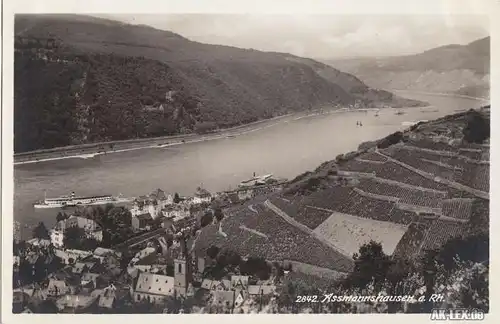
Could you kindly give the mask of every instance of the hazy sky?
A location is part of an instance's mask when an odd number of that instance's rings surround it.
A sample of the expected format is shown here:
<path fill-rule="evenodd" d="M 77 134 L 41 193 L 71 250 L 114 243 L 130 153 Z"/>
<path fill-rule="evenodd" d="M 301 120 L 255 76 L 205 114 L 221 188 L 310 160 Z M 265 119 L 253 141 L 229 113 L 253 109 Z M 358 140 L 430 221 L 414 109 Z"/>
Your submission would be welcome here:
<path fill-rule="evenodd" d="M 172 31 L 192 40 L 212 44 L 220 44 L 269 51 L 289 52 L 301 56 L 324 58 L 397 55 L 417 53 L 438 46 L 450 44 L 464 44 L 490 34 L 488 16 L 457 15 L 322 15 L 230 14 L 186 14 L 164 15 L 107 15 L 107 17 L 135 24 L 145 24 L 158 28 Z"/>

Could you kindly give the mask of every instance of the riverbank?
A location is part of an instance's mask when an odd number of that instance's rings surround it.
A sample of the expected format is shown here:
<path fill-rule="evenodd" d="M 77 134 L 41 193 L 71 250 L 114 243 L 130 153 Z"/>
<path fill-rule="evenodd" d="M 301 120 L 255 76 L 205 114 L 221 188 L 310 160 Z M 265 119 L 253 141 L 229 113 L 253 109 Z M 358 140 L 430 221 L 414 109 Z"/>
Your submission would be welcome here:
<path fill-rule="evenodd" d="M 338 113 L 356 111 L 377 111 L 381 109 L 395 109 L 393 108 L 361 108 L 357 109 L 351 108 L 324 108 L 310 111 L 294 113 L 276 117 L 226 129 L 221 130 L 215 133 L 203 134 L 191 134 L 168 136 L 152 138 L 136 139 L 77 145 L 14 154 L 14 165 L 19 165 L 74 158 L 87 159 L 93 158 L 99 155 L 124 152 L 143 149 L 160 148 L 164 148 L 184 144 L 194 143 L 239 136 L 252 132 L 261 130 L 282 123 L 325 114 Z"/>
<path fill-rule="evenodd" d="M 442 96 L 447 97 L 451 97 L 467 99 L 482 101 L 486 102 L 490 102 L 490 98 L 478 97 L 463 95 L 452 93 L 443 93 L 429 92 L 414 90 L 394 89 L 392 89 L 387 91 L 396 92 L 403 92 L 419 94 L 428 95 Z"/>

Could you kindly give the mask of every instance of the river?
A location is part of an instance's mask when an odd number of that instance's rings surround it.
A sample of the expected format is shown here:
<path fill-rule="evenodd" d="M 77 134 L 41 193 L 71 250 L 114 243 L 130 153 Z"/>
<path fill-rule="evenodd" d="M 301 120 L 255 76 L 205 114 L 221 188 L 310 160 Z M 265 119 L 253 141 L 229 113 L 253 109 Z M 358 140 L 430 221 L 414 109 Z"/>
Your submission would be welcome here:
<path fill-rule="evenodd" d="M 121 194 L 125 196 L 137 196 L 146 194 L 157 188 L 183 195 L 191 195 L 197 186 L 202 186 L 210 191 L 218 191 L 236 187 L 239 182 L 252 176 L 254 172 L 258 174 L 271 173 L 278 177 L 292 178 L 308 170 L 313 170 L 324 161 L 333 159 L 339 154 L 355 150 L 361 142 L 378 139 L 396 131 L 408 128 L 402 122 L 435 119 L 460 110 L 479 107 L 485 103 L 477 100 L 398 91 L 397 93 L 406 97 L 430 102 L 431 107 L 400 109 L 406 114 L 396 115 L 394 109 L 382 109 L 377 118 L 374 112 L 342 112 L 309 117 L 283 122 L 257 131 L 234 137 L 167 147 L 151 148 L 96 156 L 92 158 L 74 158 L 14 166 L 14 219 L 27 227 L 21 232 L 24 238 L 31 236 L 29 228 L 41 220 L 48 226 L 53 226 L 58 209 L 35 210 L 32 206 L 33 202 L 43 198 L 44 189 L 50 197 L 67 194 L 74 190 L 78 195 Z M 362 121 L 363 127 L 356 126 L 356 121 Z"/>

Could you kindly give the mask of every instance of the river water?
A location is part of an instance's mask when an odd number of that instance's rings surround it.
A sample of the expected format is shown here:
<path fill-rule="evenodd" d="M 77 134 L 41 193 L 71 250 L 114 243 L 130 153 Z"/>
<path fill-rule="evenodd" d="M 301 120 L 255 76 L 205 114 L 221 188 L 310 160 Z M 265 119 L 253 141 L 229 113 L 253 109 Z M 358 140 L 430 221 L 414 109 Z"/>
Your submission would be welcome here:
<path fill-rule="evenodd" d="M 431 107 L 402 109 L 406 114 L 396 116 L 394 108 L 381 110 L 377 118 L 374 112 L 342 112 L 309 117 L 280 123 L 261 130 L 234 137 L 168 147 L 151 148 L 97 156 L 85 159 L 77 158 L 18 165 L 14 166 L 14 219 L 27 227 L 42 221 L 48 226 L 53 226 L 58 209 L 35 210 L 32 206 L 33 202 L 43 198 L 45 189 L 50 197 L 67 194 L 74 190 L 78 195 L 121 194 L 125 196 L 136 196 L 148 193 L 157 188 L 186 195 L 192 194 L 197 186 L 202 186 L 210 191 L 218 191 L 236 187 L 239 182 L 252 176 L 254 172 L 258 174 L 271 173 L 278 177 L 292 178 L 308 170 L 313 170 L 324 161 L 333 159 L 339 154 L 355 150 L 361 142 L 378 139 L 396 131 L 408 128 L 403 123 L 407 121 L 430 120 L 461 110 L 478 107 L 485 103 L 477 100 L 424 94 L 417 94 L 400 91 L 399 95 L 429 102 Z M 28 227 L 21 233 L 25 238 L 31 235 Z M 362 121 L 363 127 L 356 126 L 356 121 Z"/>

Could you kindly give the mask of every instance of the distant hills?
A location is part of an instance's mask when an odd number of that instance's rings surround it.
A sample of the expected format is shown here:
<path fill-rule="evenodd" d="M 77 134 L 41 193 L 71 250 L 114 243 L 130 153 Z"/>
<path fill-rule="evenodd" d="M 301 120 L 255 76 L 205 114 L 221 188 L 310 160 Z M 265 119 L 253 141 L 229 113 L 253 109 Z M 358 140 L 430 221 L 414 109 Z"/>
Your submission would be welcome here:
<path fill-rule="evenodd" d="M 357 78 L 319 62 L 282 53 L 270 53 L 238 48 L 197 43 L 176 34 L 142 25 L 136 26 L 99 18 L 70 15 L 17 15 L 15 21 L 15 152 L 20 152 L 79 144 L 209 131 L 240 125 L 293 112 L 317 108 L 325 105 L 342 107 L 417 106 L 423 103 L 398 97 L 386 91 L 372 89 Z"/>
<path fill-rule="evenodd" d="M 366 58 L 324 61 L 330 65 L 342 71 L 354 74 L 370 86 L 385 89 L 412 90 L 447 93 L 452 93 L 470 96 L 489 98 L 490 58 L 490 37 L 486 37 L 464 45 L 448 45 L 436 48 L 414 55 L 380 58 Z"/>

